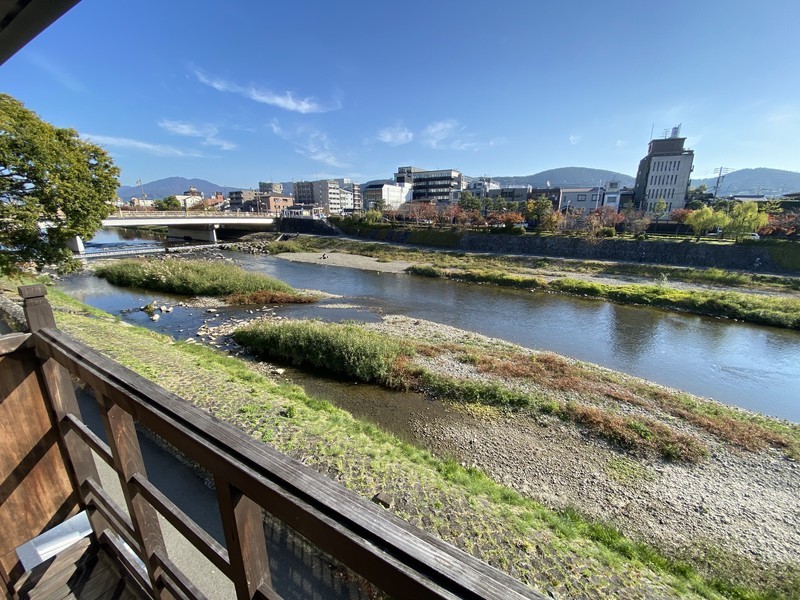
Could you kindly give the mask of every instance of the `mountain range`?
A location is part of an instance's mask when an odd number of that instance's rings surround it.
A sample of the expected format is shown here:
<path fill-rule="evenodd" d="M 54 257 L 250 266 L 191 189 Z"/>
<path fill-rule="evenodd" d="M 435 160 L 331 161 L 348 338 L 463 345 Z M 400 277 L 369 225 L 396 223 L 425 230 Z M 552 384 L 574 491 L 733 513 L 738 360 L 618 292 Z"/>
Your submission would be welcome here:
<path fill-rule="evenodd" d="M 784 194 L 800 191 L 800 173 L 790 171 L 766 168 L 747 168 L 728 173 L 722 178 L 718 191 L 718 196 L 727 196 L 733 194 L 762 194 L 766 196 L 780 196 Z M 702 184 L 706 185 L 709 191 L 713 191 L 717 177 L 702 179 L 693 179 L 691 183 L 696 187 Z"/>
<path fill-rule="evenodd" d="M 188 179 L 183 177 L 171 177 L 132 186 L 122 186 L 117 189 L 117 195 L 125 201 L 129 201 L 133 197 L 141 198 L 143 190 L 148 198 L 158 199 L 171 195 L 180 195 L 188 191 L 190 187 L 194 187 L 208 196 L 218 191 L 227 196 L 229 192 L 243 188 L 222 186 L 199 178 Z"/>
<path fill-rule="evenodd" d="M 618 181 L 623 186 L 633 187 L 635 180 L 629 175 L 606 170 L 578 167 L 563 167 L 523 176 L 497 176 L 492 178 L 504 187 L 529 185 L 541 188 L 549 186 L 554 187 L 588 187 Z M 782 170 L 765 168 L 735 170 L 725 176 L 720 185 L 718 194 L 723 197 L 732 194 L 763 194 L 769 196 L 777 196 L 787 193 L 800 191 L 800 173 Z M 193 186 L 208 196 L 218 191 L 227 196 L 232 191 L 244 188 L 224 186 L 198 178 L 169 177 L 140 185 L 119 187 L 117 191 L 118 196 L 127 201 L 134 197 L 140 197 L 143 189 L 148 198 L 162 198 L 169 195 L 182 194 Z M 717 178 L 691 180 L 694 187 L 704 184 L 712 191 Z M 284 194 L 292 194 L 292 182 L 283 182 Z M 364 184 L 383 182 L 392 180 L 375 180 Z"/>

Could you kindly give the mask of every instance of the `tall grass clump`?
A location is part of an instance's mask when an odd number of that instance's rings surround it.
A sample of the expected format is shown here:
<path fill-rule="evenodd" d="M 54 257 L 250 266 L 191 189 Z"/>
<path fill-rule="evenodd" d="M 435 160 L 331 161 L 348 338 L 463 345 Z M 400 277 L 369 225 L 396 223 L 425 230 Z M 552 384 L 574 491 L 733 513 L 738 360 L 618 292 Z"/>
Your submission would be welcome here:
<path fill-rule="evenodd" d="M 96 268 L 95 275 L 104 278 L 115 285 L 193 296 L 233 297 L 239 303 L 310 301 L 314 298 L 301 293 L 282 281 L 262 274 L 248 272 L 241 268 L 226 262 L 172 259 L 141 259 L 118 261 Z M 254 297 L 259 299 L 254 302 L 247 302 Z"/>
<path fill-rule="evenodd" d="M 442 270 L 432 265 L 426 264 L 422 264 L 420 265 L 413 265 L 405 270 L 409 273 L 423 277 L 440 278 L 444 276 Z"/>
<path fill-rule="evenodd" d="M 324 323 L 319 321 L 302 321 L 298 322 L 261 322 L 248 325 L 234 332 L 235 341 L 261 357 L 279 359 L 297 366 L 310 367 L 344 375 L 366 382 L 375 382 L 392 387 L 397 386 L 398 362 L 414 353 L 411 346 L 365 330 L 357 325 Z"/>

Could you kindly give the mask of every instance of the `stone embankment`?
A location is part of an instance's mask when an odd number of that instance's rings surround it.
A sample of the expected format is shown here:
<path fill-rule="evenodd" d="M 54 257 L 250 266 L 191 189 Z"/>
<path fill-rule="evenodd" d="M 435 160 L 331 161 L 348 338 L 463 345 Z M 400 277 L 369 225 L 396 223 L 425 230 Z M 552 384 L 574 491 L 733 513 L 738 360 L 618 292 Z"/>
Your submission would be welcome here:
<path fill-rule="evenodd" d="M 454 251 L 543 256 L 593 260 L 621 261 L 694 267 L 714 267 L 730 270 L 796 274 L 796 272 L 782 265 L 776 260 L 768 243 L 732 244 L 697 243 L 689 239 L 679 242 L 650 240 L 620 239 L 607 239 L 593 240 L 576 237 L 525 235 L 518 236 L 466 232 L 458 235 L 457 241 L 442 248 Z M 371 240 L 413 245 L 415 232 L 407 230 L 364 229 L 359 231 L 359 237 Z M 423 243 L 431 245 L 431 239 L 428 235 Z"/>

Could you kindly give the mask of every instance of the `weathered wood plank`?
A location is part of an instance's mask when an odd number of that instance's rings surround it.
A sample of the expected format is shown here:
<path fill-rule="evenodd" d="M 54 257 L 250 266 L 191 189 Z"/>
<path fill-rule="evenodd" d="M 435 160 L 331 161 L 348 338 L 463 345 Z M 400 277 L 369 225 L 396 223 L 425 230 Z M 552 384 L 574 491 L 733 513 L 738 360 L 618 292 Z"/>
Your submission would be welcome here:
<path fill-rule="evenodd" d="M 137 474 L 132 478 L 131 483 L 135 486 L 137 493 L 141 493 L 158 511 L 170 523 L 183 535 L 224 574 L 230 577 L 230 564 L 227 550 L 202 529 L 167 497 L 147 480 Z"/>
<path fill-rule="evenodd" d="M 91 350 L 60 332 L 45 329 L 37 333 L 36 346 L 43 355 L 52 356 L 119 405 L 145 426 L 215 474 L 224 473 L 231 484 L 287 524 L 389 593 L 417 597 L 542 597 L 530 589 L 486 564 L 438 539 L 419 530 L 346 490 L 329 479 L 247 436 L 242 432 L 203 413 L 174 395 Z"/>
<path fill-rule="evenodd" d="M 82 483 L 82 492 L 87 501 L 90 510 L 98 511 L 101 517 L 109 524 L 110 529 L 123 538 L 126 543 L 139 553 L 140 548 L 131 519 L 114 501 L 98 482 L 90 478 Z"/>
<path fill-rule="evenodd" d="M 0 335 L 0 356 L 1 356 L 13 353 L 21 349 L 32 347 L 32 341 L 29 333 L 11 333 L 13 334 Z"/>
<path fill-rule="evenodd" d="M 159 577 L 159 582 L 175 596 L 183 595 L 194 600 L 206 600 L 206 596 L 184 576 L 180 569 L 165 556 L 157 552 L 155 558 L 161 570 Z"/>
<path fill-rule="evenodd" d="M 116 470 L 133 525 L 136 538 L 142 550 L 142 558 L 147 569 L 153 589 L 157 591 L 158 567 L 153 557 L 156 552 L 167 553 L 156 511 L 135 489 L 130 482 L 134 475 L 139 474 L 146 478 L 146 471 L 133 418 L 119 406 L 95 389 L 96 398 L 101 406 L 100 415 L 114 460 Z M 172 595 L 168 593 L 161 593 L 157 597 L 168 598 Z"/>
<path fill-rule="evenodd" d="M 58 445 L 58 435 L 53 428 L 41 379 L 37 372 L 39 363 L 32 349 L 22 348 L 12 354 L 0 356 L 0 468 L 0 570 L 4 581 L 10 581 L 18 559 L 11 551 L 19 545 L 29 540 L 78 511 L 78 498 L 71 482 Z"/>
<path fill-rule="evenodd" d="M 231 486 L 221 473 L 216 473 L 215 484 L 222 523 L 229 555 L 230 575 L 236 589 L 237 597 L 241 600 L 250 600 L 258 588 L 265 586 L 272 589 L 271 576 L 267 551 L 262 509 L 239 490 Z"/>
<path fill-rule="evenodd" d="M 151 590 L 151 585 L 148 579 L 148 575 L 141 565 L 138 556 L 131 551 L 130 547 L 125 544 L 115 532 L 106 529 L 97 539 L 102 548 L 108 552 L 121 565 L 126 575 L 130 577 L 132 582 L 142 590 Z"/>
<path fill-rule="evenodd" d="M 61 423 L 62 426 L 70 428 L 88 446 L 107 464 L 112 467 L 114 466 L 114 460 L 110 448 L 96 435 L 76 416 L 72 414 L 66 414 Z"/>

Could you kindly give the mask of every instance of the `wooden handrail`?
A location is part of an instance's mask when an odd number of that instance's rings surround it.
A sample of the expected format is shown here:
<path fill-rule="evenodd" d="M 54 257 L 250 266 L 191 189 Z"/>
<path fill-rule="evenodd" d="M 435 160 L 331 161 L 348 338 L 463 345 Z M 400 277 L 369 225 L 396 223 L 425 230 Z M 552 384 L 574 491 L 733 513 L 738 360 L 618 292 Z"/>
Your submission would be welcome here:
<path fill-rule="evenodd" d="M 145 566 L 154 598 L 172 598 L 176 593 L 187 594 L 193 587 L 169 560 L 155 513 L 160 512 L 197 548 L 232 580 L 238 598 L 279 598 L 272 588 L 263 524 L 264 512 L 284 523 L 307 540 L 390 595 L 419 598 L 544 598 L 528 587 L 470 555 L 409 524 L 308 467 L 206 413 L 51 326 L 46 315 L 30 315 L 41 325 L 30 336 L 42 365 L 50 365 L 50 373 L 64 371 L 92 388 L 99 403 L 114 466 L 120 478 L 132 525 L 128 526 L 125 516 L 107 514 L 113 507 L 96 487 L 97 477 L 85 469 L 73 469 L 72 475 L 84 507 L 102 506 L 92 524 L 98 539 L 111 539 L 120 533 L 131 540 Z M 223 548 L 148 482 L 133 422 L 165 440 L 189 460 L 202 465 L 214 479 L 227 549 Z M 107 452 L 105 445 L 80 425 L 80 415 L 64 408 L 54 411 L 68 457 L 91 449 Z M 50 384 L 52 398 L 65 395 L 58 386 L 72 385 L 62 373 L 57 384 Z M 50 310 L 46 303 L 37 302 L 29 310 Z M 126 524 L 123 532 L 116 531 L 113 522 Z M 27 298 L 37 298 L 30 289 Z"/>

